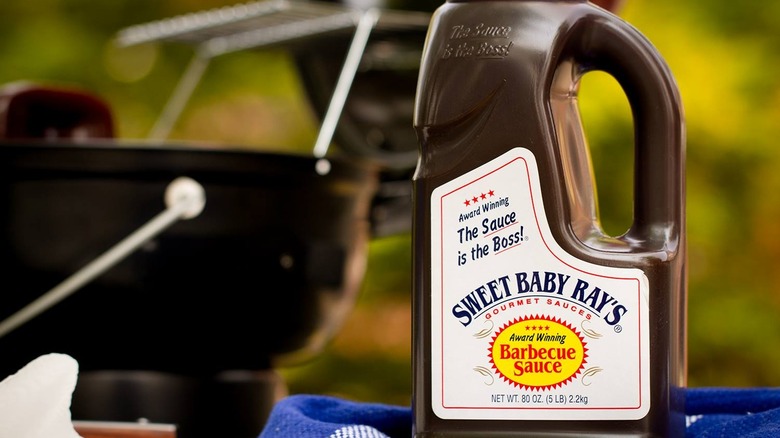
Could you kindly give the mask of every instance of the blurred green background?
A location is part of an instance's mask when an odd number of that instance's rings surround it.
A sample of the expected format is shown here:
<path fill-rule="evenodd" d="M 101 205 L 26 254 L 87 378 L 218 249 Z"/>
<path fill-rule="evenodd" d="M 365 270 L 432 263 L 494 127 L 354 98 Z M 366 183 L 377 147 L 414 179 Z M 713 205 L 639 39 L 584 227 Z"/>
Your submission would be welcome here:
<path fill-rule="evenodd" d="M 665 57 L 679 84 L 687 121 L 688 234 L 689 240 L 689 386 L 780 386 L 780 224 L 780 146 L 780 50 L 780 2 L 712 0 L 626 0 L 619 14 L 645 34 Z M 0 84 L 24 79 L 84 88 L 104 97 L 113 107 L 119 138 L 145 137 L 192 54 L 187 47 L 152 45 L 122 50 L 111 44 L 116 31 L 127 26 L 176 15 L 233 4 L 222 0 L 1 0 L 0 5 Z M 340 333 L 323 354 L 308 363 L 282 370 L 291 392 L 321 393 L 368 401 L 408 404 L 411 390 L 410 235 L 400 234 L 372 241 L 364 287 L 358 305 Z M 280 50 L 233 54 L 212 63 L 171 137 L 266 150 L 309 152 L 319 126 L 289 56 Z M 583 82 L 581 104 L 596 171 L 604 226 L 612 234 L 621 234 L 630 225 L 632 137 L 628 104 L 614 81 L 602 74 L 589 74 Z"/>

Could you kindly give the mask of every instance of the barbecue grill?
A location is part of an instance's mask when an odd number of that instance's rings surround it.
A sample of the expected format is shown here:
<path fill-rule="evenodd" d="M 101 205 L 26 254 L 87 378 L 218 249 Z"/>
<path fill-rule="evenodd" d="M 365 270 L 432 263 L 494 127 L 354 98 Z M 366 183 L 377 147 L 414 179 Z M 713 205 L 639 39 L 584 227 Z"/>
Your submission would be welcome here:
<path fill-rule="evenodd" d="M 0 297 L 0 343 L 6 375 L 38 355 L 54 351 L 72 354 L 82 369 L 72 405 L 74 420 L 149 421 L 179 424 L 179 438 L 206 436 L 239 437 L 257 436 L 274 401 L 285 391 L 275 367 L 307 360 L 321 351 L 350 311 L 362 280 L 368 239 L 409 229 L 409 177 L 416 161 L 416 142 L 411 124 L 417 66 L 430 15 L 423 12 L 310 1 L 268 0 L 194 13 L 129 27 L 116 34 L 120 46 L 159 42 L 192 46 L 194 54 L 147 140 L 112 139 L 112 121 L 98 101 L 74 92 L 20 87 L 5 90 L 4 124 L 18 128 L 0 136 L 0 178 L 2 273 L 8 284 L 24 285 L 24 290 Z M 212 59 L 233 53 L 275 47 L 291 52 L 322 125 L 310 156 L 254 152 L 224 144 L 217 147 L 168 141 L 167 137 Z"/>

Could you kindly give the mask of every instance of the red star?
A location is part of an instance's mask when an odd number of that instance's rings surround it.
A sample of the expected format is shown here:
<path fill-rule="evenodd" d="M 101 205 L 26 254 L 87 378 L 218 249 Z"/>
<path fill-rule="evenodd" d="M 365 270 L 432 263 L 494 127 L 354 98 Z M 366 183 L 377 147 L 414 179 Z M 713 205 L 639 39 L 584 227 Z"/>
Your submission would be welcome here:
<path fill-rule="evenodd" d="M 472 198 L 473 203 L 477 203 L 479 200 L 476 196 Z"/>
<path fill-rule="evenodd" d="M 492 190 L 491 189 L 488 193 L 489 196 L 492 197 L 494 196 L 494 191 Z"/>
<path fill-rule="evenodd" d="M 468 206 L 470 205 L 470 200 L 467 199 L 464 203 L 467 207 Z"/>
<path fill-rule="evenodd" d="M 480 198 L 484 200 L 485 198 L 486 200 L 487 195 L 484 193 L 483 192 L 480 196 Z"/>
<path fill-rule="evenodd" d="M 550 327 L 549 326 L 545 326 L 545 331 L 549 331 Z"/>

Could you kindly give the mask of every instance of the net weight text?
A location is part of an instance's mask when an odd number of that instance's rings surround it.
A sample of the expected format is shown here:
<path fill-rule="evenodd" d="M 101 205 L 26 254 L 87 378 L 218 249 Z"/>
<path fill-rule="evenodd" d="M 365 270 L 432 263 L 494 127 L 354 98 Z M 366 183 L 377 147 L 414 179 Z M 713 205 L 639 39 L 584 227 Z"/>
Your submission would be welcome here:
<path fill-rule="evenodd" d="M 528 404 L 540 404 L 544 403 L 544 399 L 543 395 L 539 394 L 505 394 L 502 393 L 498 394 L 491 394 L 491 403 L 515 403 Z"/>

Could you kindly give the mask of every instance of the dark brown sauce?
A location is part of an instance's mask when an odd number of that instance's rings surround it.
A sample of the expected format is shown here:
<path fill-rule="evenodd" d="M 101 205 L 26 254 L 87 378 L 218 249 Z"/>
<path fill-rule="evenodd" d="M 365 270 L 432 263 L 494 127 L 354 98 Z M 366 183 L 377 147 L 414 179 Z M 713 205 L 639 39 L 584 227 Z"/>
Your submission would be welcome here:
<path fill-rule="evenodd" d="M 414 179 L 414 280 L 413 289 L 414 437 L 594 436 L 620 434 L 631 436 L 682 436 L 684 432 L 684 390 L 686 382 L 686 257 L 684 197 L 684 133 L 681 106 L 673 78 L 652 45 L 627 23 L 583 1 L 446 2 L 433 17 L 421 67 L 415 120 L 420 146 L 420 160 Z M 537 160 L 545 209 L 553 236 L 562 249 L 577 258 L 597 265 L 640 268 L 649 280 L 650 413 L 641 420 L 597 421 L 569 420 L 443 420 L 433 413 L 431 389 L 431 197 L 434 189 L 516 147 L 528 148 Z M 576 84 L 582 72 L 598 69 L 612 74 L 624 88 L 634 113 L 637 144 L 634 219 L 633 227 L 623 236 L 612 237 L 600 232 L 587 159 L 576 112 Z"/>

